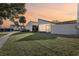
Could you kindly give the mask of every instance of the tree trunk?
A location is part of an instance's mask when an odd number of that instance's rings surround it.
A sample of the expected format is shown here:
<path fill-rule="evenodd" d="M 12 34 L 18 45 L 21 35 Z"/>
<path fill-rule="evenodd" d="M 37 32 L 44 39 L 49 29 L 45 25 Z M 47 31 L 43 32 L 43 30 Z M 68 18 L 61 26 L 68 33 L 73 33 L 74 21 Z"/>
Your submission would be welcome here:
<path fill-rule="evenodd" d="M 0 30 L 2 27 L 2 25 L 0 25 Z"/>

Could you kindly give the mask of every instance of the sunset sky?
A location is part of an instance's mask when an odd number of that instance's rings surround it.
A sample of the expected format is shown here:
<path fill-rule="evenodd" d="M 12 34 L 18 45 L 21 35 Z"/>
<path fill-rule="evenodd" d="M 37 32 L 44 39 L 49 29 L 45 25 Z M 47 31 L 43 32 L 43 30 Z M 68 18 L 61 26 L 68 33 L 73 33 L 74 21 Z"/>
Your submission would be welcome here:
<path fill-rule="evenodd" d="M 27 3 L 26 6 L 27 11 L 26 14 L 26 18 L 30 20 L 36 20 L 37 17 L 42 17 L 46 19 L 53 20 L 65 21 L 65 20 L 69 21 L 67 20 L 75 20 L 76 19 L 77 11 L 77 4 L 73 3 Z"/>
<path fill-rule="evenodd" d="M 37 18 L 44 18 L 50 21 L 53 21 L 53 20 L 58 20 L 58 21 L 69 21 L 69 20 L 76 20 L 77 19 L 77 4 L 76 3 L 26 3 L 26 9 L 27 9 L 27 12 L 25 13 L 26 19 L 28 23 L 29 21 L 37 21 Z M 4 27 L 8 27 L 10 25 L 10 21 L 6 21 L 4 22 L 4 25 L 3 25 Z M 7 24 L 8 22 L 9 24 Z M 6 24 L 7 24 L 7 25 Z"/>

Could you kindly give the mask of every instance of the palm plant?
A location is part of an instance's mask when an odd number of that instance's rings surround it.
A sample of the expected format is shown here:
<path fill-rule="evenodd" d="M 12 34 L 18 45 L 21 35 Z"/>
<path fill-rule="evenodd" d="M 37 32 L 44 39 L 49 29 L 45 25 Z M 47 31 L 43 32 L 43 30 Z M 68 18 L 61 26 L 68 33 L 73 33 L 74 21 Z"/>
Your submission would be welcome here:
<path fill-rule="evenodd" d="M 22 25 L 22 27 L 26 27 L 24 25 L 26 22 L 26 18 L 24 16 L 20 16 L 19 19 L 19 21 Z"/>

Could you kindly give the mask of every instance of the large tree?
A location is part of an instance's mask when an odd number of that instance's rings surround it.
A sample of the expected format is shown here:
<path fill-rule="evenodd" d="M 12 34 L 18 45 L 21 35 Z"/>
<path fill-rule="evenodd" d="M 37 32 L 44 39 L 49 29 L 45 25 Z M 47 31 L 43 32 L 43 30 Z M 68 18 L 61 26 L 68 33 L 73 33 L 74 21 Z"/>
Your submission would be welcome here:
<path fill-rule="evenodd" d="M 2 28 L 2 26 L 3 22 L 2 17 L 0 17 L 0 28 Z"/>
<path fill-rule="evenodd" d="M 26 20 L 25 16 L 20 16 L 19 19 L 20 24 L 21 23 L 23 27 L 25 27 L 24 24 L 25 22 L 26 24 Z"/>
<path fill-rule="evenodd" d="M 1 17 L 6 20 L 7 19 L 9 19 L 15 23 L 16 23 L 15 21 L 16 17 L 17 19 L 19 14 L 24 14 L 26 10 L 25 5 L 25 3 L 0 3 L 0 17 Z"/>

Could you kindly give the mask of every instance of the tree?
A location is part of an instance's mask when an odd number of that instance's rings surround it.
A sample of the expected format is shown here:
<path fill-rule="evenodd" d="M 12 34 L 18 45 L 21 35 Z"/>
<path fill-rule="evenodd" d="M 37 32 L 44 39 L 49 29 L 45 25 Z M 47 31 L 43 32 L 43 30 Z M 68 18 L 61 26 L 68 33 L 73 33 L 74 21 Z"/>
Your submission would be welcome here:
<path fill-rule="evenodd" d="M 16 21 L 14 22 L 16 27 L 17 27 L 18 29 L 19 25 L 18 21 Z"/>
<path fill-rule="evenodd" d="M 26 12 L 25 3 L 0 3 L 0 17 L 1 17 L 6 20 L 6 19 L 10 19 L 11 21 L 15 23 L 15 19 L 19 17 L 19 14 L 24 14 Z"/>
<path fill-rule="evenodd" d="M 25 22 L 26 24 L 26 18 L 24 16 L 20 16 L 19 19 L 19 21 L 22 25 L 23 23 L 23 27 Z"/>
<path fill-rule="evenodd" d="M 0 18 L 0 29 L 2 27 L 3 21 L 1 17 Z"/>

